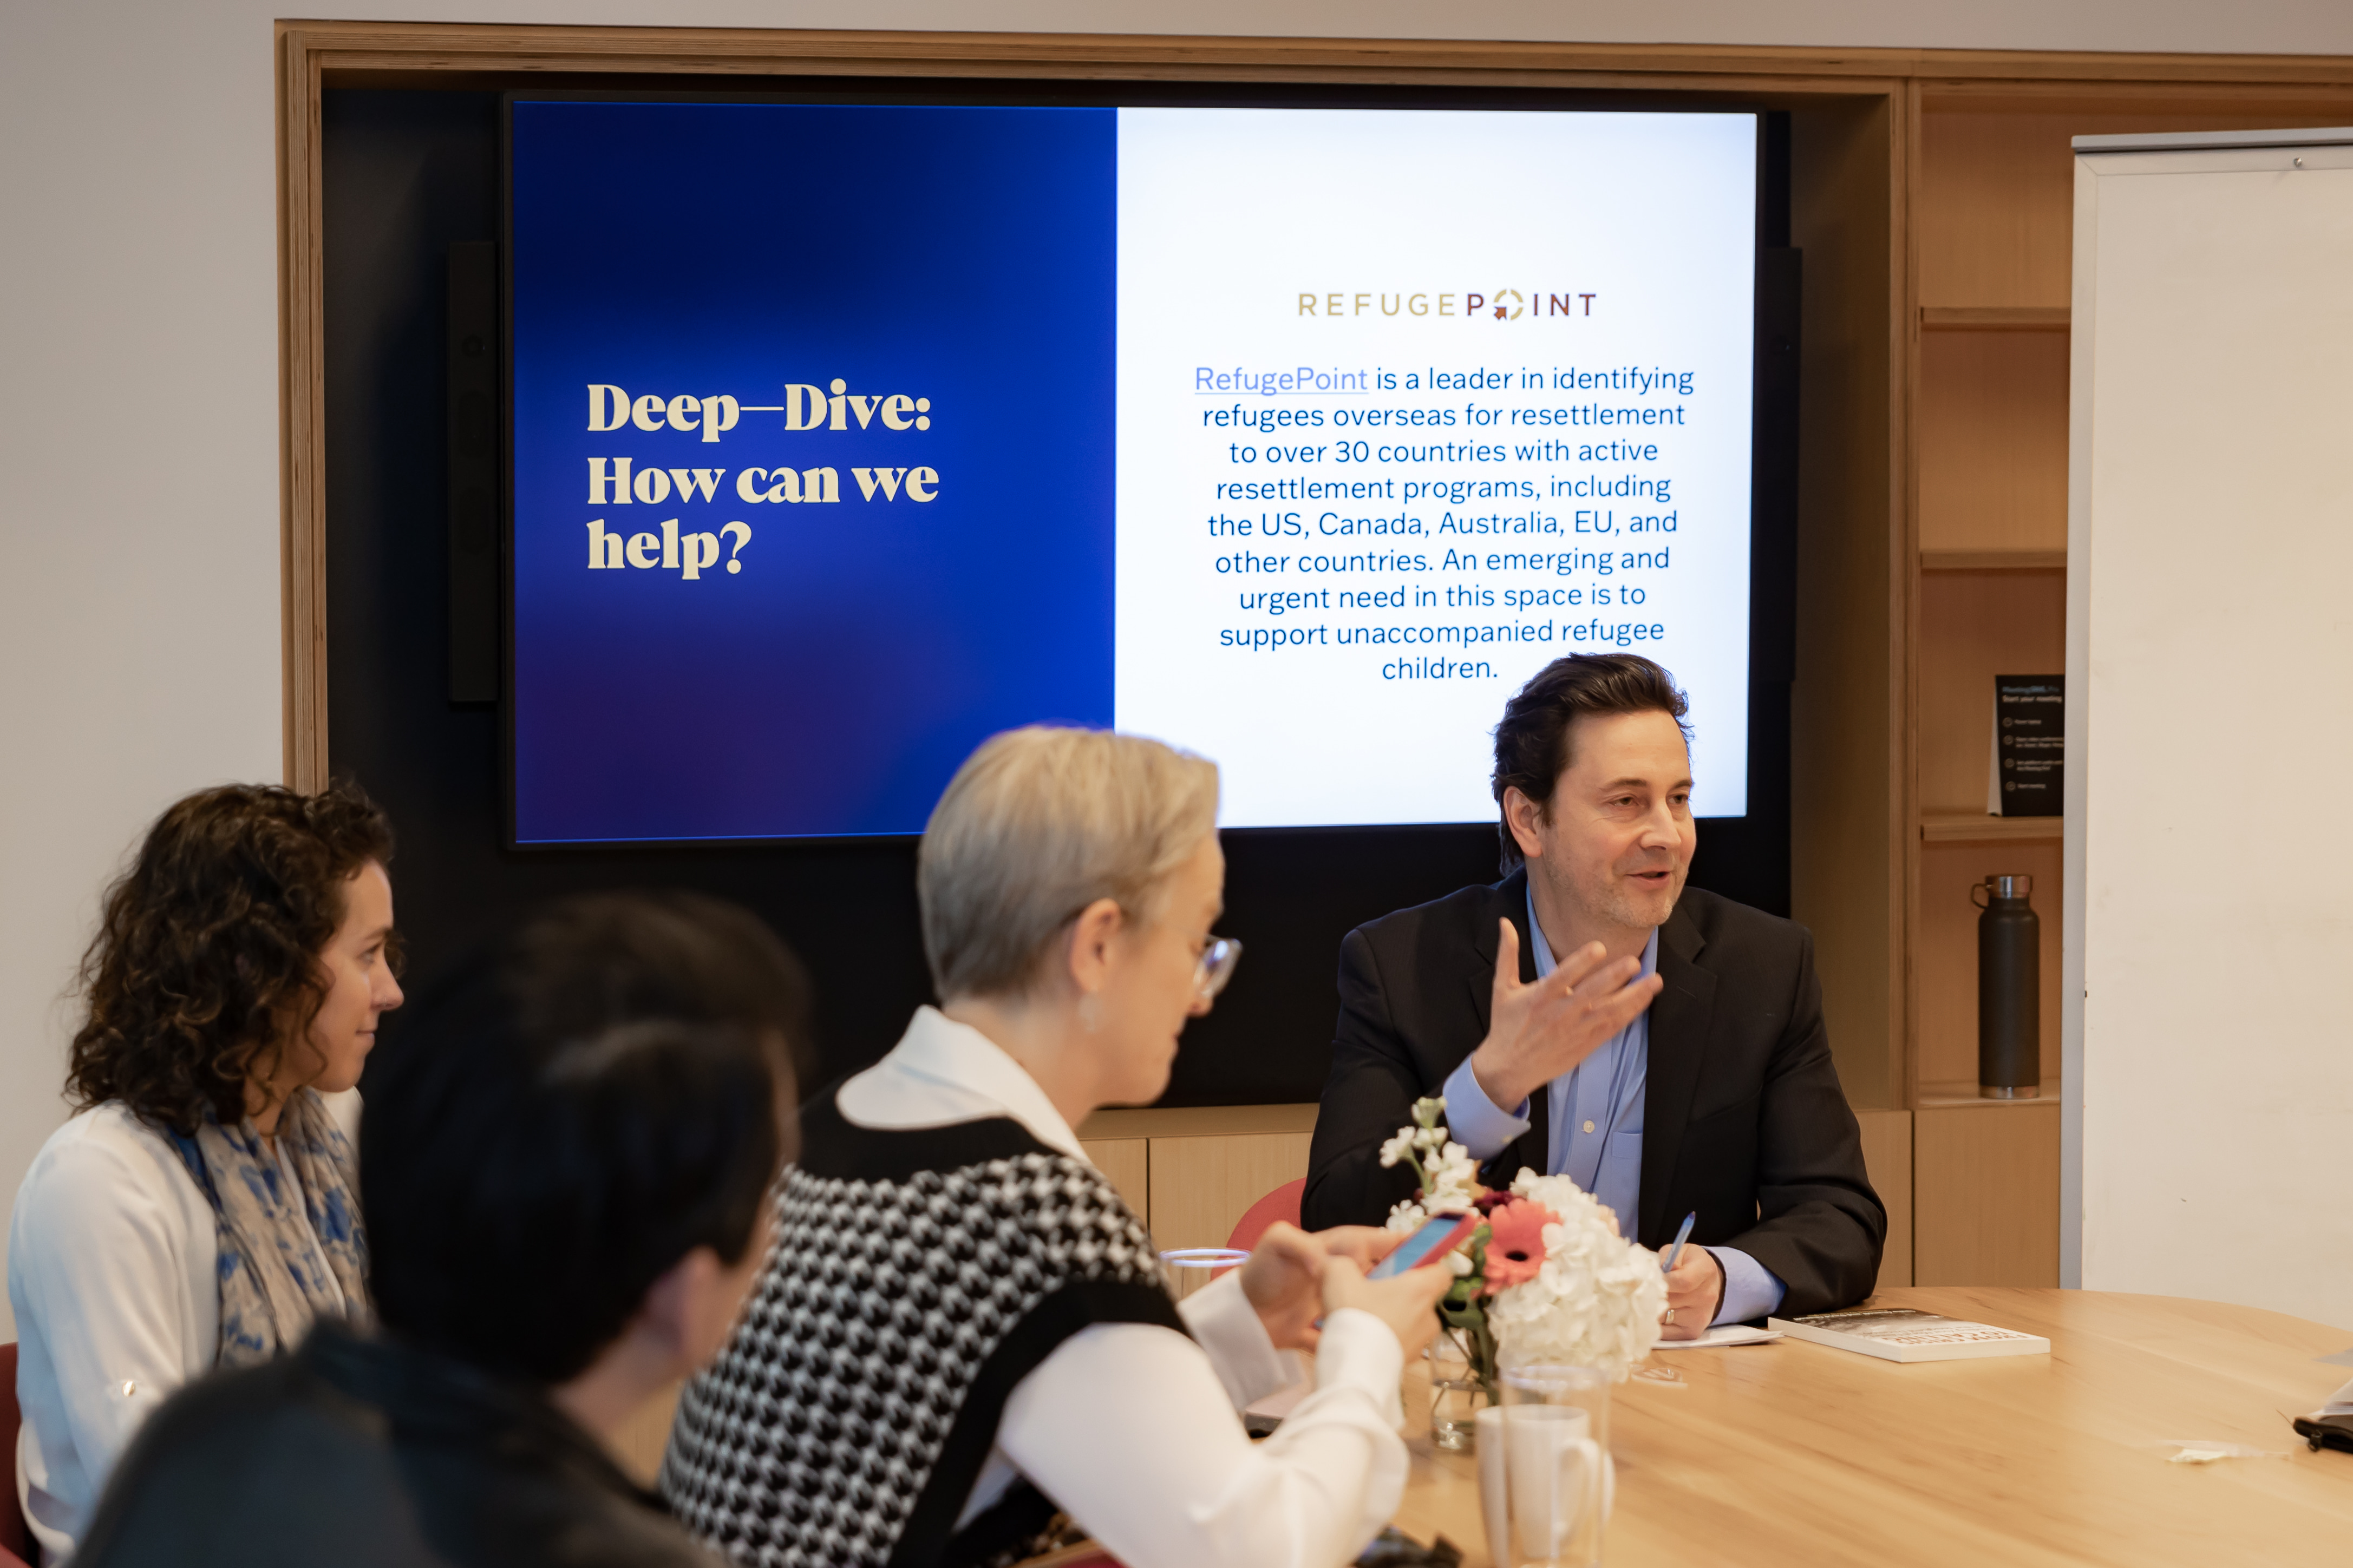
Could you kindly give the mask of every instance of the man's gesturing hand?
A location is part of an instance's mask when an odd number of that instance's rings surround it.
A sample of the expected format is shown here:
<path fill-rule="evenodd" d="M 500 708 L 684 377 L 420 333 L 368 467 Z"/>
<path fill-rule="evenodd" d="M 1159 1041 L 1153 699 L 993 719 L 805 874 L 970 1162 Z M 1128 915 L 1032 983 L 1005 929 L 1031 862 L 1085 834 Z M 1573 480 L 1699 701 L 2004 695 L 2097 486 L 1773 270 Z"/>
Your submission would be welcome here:
<path fill-rule="evenodd" d="M 1655 973 L 1637 981 L 1641 961 L 1631 956 L 1604 964 L 1605 951 L 1599 942 L 1588 943 L 1561 962 L 1552 975 L 1528 985 L 1519 982 L 1519 941 L 1515 927 L 1504 919 L 1494 975 L 1490 1030 L 1471 1058 L 1477 1082 L 1497 1107 L 1509 1111 L 1541 1086 L 1573 1069 L 1646 1009 L 1664 984 Z"/>

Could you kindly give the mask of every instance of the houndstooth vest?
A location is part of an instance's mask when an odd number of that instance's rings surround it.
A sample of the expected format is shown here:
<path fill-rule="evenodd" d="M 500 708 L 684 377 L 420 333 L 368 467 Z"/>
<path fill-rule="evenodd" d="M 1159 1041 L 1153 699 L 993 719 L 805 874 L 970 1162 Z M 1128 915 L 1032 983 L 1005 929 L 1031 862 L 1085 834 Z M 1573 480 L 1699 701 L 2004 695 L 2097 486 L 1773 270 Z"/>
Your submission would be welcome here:
<path fill-rule="evenodd" d="M 1070 1336 L 1095 1322 L 1153 1322 L 1183 1331 L 1148 1234 L 1098 1170 L 1044 1144 L 1009 1117 L 909 1131 L 875 1131 L 848 1123 L 828 1091 L 802 1110 L 803 1154 L 781 1183 L 776 1238 L 751 1303 L 724 1352 L 684 1391 L 661 1471 L 660 1488 L 681 1521 L 748 1568 L 884 1568 L 1010 1561 L 1041 1540 L 1055 1519 L 1055 1505 L 1024 1480 L 959 1530 L 955 1524 L 992 1447 L 1005 1401 L 1018 1384 Z"/>

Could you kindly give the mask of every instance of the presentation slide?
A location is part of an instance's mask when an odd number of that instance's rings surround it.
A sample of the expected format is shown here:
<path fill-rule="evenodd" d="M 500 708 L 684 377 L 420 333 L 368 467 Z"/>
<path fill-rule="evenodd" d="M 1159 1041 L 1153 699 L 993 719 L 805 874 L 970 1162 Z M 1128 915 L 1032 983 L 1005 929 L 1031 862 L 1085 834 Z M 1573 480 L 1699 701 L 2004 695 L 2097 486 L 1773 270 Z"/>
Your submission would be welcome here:
<path fill-rule="evenodd" d="M 1757 121 L 1749 113 L 942 107 L 517 100 L 510 108 L 512 801 L 518 843 L 782 837 L 916 833 L 954 768 L 988 733 L 1031 721 L 1113 725 L 1198 751 L 1220 763 L 1229 827 L 1491 821 L 1489 732 L 1518 684 L 1563 653 L 1630 650 L 1659 659 L 1690 694 L 1697 814 L 1745 814 Z"/>

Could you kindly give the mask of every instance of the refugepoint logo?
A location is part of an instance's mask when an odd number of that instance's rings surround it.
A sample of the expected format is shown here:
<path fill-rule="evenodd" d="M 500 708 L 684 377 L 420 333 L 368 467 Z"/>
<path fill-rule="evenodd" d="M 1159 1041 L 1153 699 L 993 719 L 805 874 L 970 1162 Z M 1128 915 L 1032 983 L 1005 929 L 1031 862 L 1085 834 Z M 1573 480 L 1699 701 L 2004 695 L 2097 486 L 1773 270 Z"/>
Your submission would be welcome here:
<path fill-rule="evenodd" d="M 1372 315 L 1512 321 L 1526 319 L 1586 318 L 1593 316 L 1599 292 L 1532 290 L 1525 293 L 1509 286 L 1489 292 L 1299 292 L 1296 296 L 1296 316 L 1322 320 L 1338 320 Z"/>

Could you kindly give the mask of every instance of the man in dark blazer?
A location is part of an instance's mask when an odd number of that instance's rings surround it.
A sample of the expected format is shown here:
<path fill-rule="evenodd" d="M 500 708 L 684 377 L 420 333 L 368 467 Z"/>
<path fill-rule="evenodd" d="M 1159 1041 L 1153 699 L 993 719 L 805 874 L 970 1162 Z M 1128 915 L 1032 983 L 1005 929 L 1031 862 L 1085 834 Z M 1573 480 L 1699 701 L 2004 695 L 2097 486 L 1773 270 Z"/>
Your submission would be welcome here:
<path fill-rule="evenodd" d="M 1608 654 L 1556 660 L 1511 700 L 1494 738 L 1506 879 L 1369 922 L 1344 939 L 1339 973 L 1340 1012 L 1302 1207 L 1307 1227 L 1377 1223 L 1415 1186 L 1409 1169 L 1379 1164 L 1380 1145 L 1410 1121 L 1415 1099 L 1445 1093 L 1449 1131 L 1482 1163 L 1482 1180 L 1502 1188 L 1523 1169 L 1569 1173 L 1646 1246 L 1664 1250 L 1687 1213 L 1697 1214 L 1691 1245 L 1669 1279 L 1668 1337 L 1698 1338 L 1714 1323 L 1838 1309 L 1869 1295 L 1878 1272 L 1886 1215 L 1865 1174 L 1857 1122 L 1841 1089 L 1827 1041 L 1810 935 L 1802 927 L 1684 884 L 1694 844 L 1683 697 L 1652 661 Z"/>

